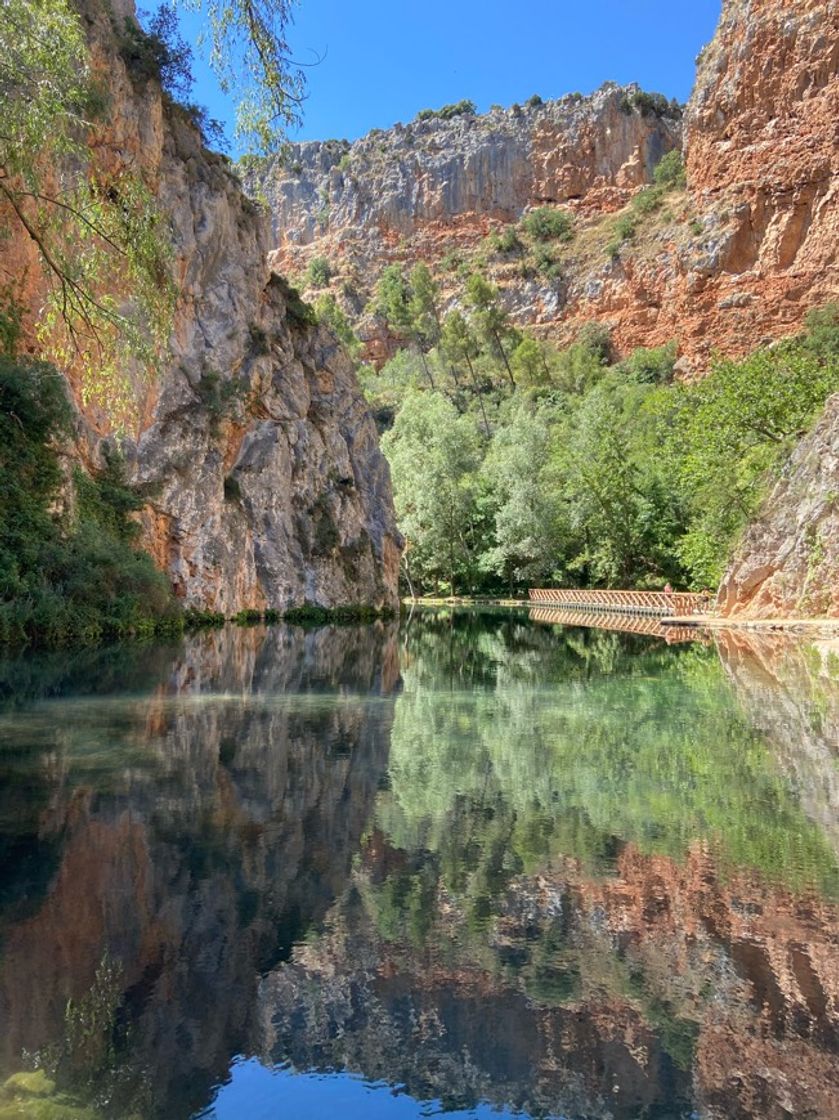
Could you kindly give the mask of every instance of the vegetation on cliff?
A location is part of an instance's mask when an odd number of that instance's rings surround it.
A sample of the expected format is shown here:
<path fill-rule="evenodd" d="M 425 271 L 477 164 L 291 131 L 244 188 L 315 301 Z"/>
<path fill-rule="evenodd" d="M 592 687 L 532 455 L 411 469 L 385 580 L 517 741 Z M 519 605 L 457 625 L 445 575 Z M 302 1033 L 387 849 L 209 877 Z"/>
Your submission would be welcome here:
<path fill-rule="evenodd" d="M 591 586 L 660 586 L 668 581 L 697 588 L 716 586 L 741 532 L 755 514 L 771 480 L 839 384 L 839 310 L 833 306 L 811 315 L 804 336 L 755 352 L 742 361 L 716 360 L 706 378 L 692 385 L 674 381 L 676 343 L 614 359 L 606 326 L 591 324 L 570 347 L 561 350 L 513 327 L 497 290 L 478 272 L 466 279 L 459 308 L 443 315 L 435 282 L 423 263 L 406 275 L 397 265 L 385 270 L 378 288 L 377 308 L 406 345 L 380 372 L 363 371 L 367 394 L 386 432 L 382 445 L 391 463 L 398 514 L 406 542 L 404 573 L 409 591 L 464 593 L 510 592 L 538 583 Z"/>
<path fill-rule="evenodd" d="M 59 455 L 59 444 L 70 436 L 72 414 L 62 377 L 48 363 L 0 356 L 0 469 L 4 481 L 0 497 L 0 642 L 30 642 L 53 646 L 147 633 L 178 623 L 179 616 L 166 579 L 154 566 L 150 557 L 134 548 L 139 526 L 129 517 L 142 503 L 126 484 L 122 464 L 114 455 L 92 477 Z"/>

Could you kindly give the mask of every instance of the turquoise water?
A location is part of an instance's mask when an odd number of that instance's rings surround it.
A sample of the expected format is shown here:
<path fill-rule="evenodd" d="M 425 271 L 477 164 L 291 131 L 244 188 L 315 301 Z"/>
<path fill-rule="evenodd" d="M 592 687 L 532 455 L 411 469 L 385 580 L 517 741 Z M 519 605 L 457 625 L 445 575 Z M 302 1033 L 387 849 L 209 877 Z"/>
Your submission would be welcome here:
<path fill-rule="evenodd" d="M 405 1117 L 758 1117 L 835 1115 L 839 1037 L 839 810 L 837 656 L 829 647 L 732 636 L 668 646 L 661 638 L 543 625 L 521 612 L 435 612 L 392 624 L 353 627 L 228 629 L 172 644 L 0 662 L 0 1115 L 63 1118 Z"/>

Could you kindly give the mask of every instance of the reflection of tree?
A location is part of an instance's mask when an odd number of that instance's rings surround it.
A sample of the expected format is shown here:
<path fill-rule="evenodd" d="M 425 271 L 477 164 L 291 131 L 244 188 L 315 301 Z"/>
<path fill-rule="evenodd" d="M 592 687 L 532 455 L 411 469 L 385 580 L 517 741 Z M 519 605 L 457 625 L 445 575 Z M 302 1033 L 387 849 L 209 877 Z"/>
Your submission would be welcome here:
<path fill-rule="evenodd" d="M 438 621 L 419 618 L 410 630 L 404 692 L 397 704 L 390 757 L 390 793 L 380 798 L 376 818 L 397 846 L 437 851 L 450 889 L 483 891 L 477 880 L 503 885 L 507 875 L 561 853 L 595 866 L 608 862 L 616 841 L 682 859 L 697 840 L 708 841 L 723 866 L 754 868 L 778 883 L 836 888 L 837 862 L 821 831 L 806 818 L 764 739 L 740 709 L 713 650 L 626 646 L 617 634 L 549 638 L 509 620 L 475 635 L 471 619 L 443 634 Z"/>

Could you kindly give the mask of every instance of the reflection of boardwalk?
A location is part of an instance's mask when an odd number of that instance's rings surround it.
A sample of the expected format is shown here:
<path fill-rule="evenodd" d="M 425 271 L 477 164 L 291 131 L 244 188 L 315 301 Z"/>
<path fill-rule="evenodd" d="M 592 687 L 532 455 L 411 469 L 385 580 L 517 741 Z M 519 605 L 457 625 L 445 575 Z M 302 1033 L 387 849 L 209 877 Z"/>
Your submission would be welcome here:
<path fill-rule="evenodd" d="M 531 621 L 568 626 L 586 627 L 652 636 L 662 639 L 670 644 L 692 641 L 709 641 L 708 636 L 695 626 L 665 626 L 658 617 L 650 615 L 635 615 L 617 612 L 611 613 L 602 610 L 576 610 L 565 608 L 531 607 L 529 615 Z"/>
<path fill-rule="evenodd" d="M 530 589 L 529 596 L 532 603 L 547 606 L 574 609 L 585 611 L 600 611 L 658 616 L 688 616 L 700 613 L 707 608 L 706 598 L 699 594 L 683 592 L 603 590 L 579 589 Z"/>

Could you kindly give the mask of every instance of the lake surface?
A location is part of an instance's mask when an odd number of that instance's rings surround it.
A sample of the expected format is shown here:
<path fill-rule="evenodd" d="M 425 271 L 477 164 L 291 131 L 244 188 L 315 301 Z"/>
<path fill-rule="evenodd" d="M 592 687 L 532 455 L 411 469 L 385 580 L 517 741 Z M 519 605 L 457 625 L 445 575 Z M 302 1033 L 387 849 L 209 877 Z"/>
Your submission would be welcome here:
<path fill-rule="evenodd" d="M 656 637 L 544 624 L 522 612 L 418 612 L 398 626 L 234 628 L 193 636 L 180 643 L 6 660 L 0 670 L 0 1117 L 249 1120 L 412 1120 L 417 1117 L 752 1118 L 839 1117 L 839 656 L 831 647 L 742 634 L 671 645 Z"/>

